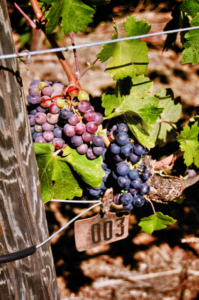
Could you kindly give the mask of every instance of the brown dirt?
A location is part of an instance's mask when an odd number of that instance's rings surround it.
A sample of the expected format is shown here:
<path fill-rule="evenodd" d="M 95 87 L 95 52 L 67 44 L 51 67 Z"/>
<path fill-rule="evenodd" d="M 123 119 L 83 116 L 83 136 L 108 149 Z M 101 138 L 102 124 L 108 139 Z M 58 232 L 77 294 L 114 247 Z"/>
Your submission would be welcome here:
<path fill-rule="evenodd" d="M 193 188 L 189 188 L 183 205 L 172 203 L 168 206 L 156 205 L 156 209 L 177 219 L 177 223 L 165 230 L 155 233 L 151 236 L 141 233 L 137 223 L 141 217 L 151 214 L 149 207 L 134 211 L 130 219 L 130 233 L 127 239 L 109 245 L 97 247 L 80 253 L 75 250 L 73 226 L 70 226 L 67 230 L 52 241 L 52 246 L 61 298 L 63 300 L 75 299 L 80 300 L 111 299 L 126 300 L 135 299 L 188 300 L 199 299 L 199 286 L 198 282 L 199 270 L 199 244 L 196 238 L 194 243 L 182 243 L 180 239 L 188 237 L 197 237 L 199 233 L 199 219 L 198 215 L 199 205 L 197 200 L 199 195 L 199 186 L 197 183 Z M 150 61 L 147 74 L 154 82 L 154 92 L 161 86 L 173 88 L 175 97 L 181 96 L 184 109 L 182 117 L 186 119 L 192 115 L 194 106 L 198 103 L 198 84 L 199 66 L 181 65 L 181 46 L 178 38 L 176 48 L 167 52 L 162 52 L 165 36 L 158 36 L 147 40 L 150 49 L 149 54 Z M 25 92 L 27 96 L 29 83 L 34 79 L 47 80 L 60 80 L 67 84 L 67 80 L 54 54 L 50 55 L 33 56 L 31 65 L 26 65 L 29 69 L 29 76 L 22 63 L 20 66 Z M 115 85 L 108 73 L 103 72 L 107 64 L 98 63 L 81 79 L 81 85 L 95 97 L 99 97 L 104 90 Z M 57 204 L 51 203 L 46 205 L 46 210 L 50 234 L 54 232 L 68 220 L 75 216 L 84 206 Z M 76 44 L 80 44 L 109 39 L 114 31 L 111 22 L 103 22 L 93 31 L 87 35 L 79 33 L 75 37 Z M 152 25 L 152 31 L 162 31 L 167 23 L 171 18 L 169 13 L 161 13 L 156 10 L 137 13 L 137 20 L 144 18 Z M 99 46 L 78 50 L 79 63 L 82 71 L 86 68 L 87 62 L 92 63 L 102 47 Z M 65 56 L 74 70 L 73 52 L 66 52 Z M 115 18 L 120 28 L 125 18 Z M 59 45 L 69 45 L 71 40 L 67 39 Z M 90 215 L 97 213 L 96 208 Z M 15 36 L 16 44 L 19 37 Z"/>

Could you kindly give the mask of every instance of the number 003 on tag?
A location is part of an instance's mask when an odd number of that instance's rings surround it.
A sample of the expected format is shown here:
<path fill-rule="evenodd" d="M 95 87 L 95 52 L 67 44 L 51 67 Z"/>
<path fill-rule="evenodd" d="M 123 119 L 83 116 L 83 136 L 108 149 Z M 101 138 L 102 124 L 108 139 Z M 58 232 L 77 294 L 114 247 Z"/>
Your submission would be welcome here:
<path fill-rule="evenodd" d="M 84 220 L 76 221 L 75 224 L 75 237 L 76 249 L 79 251 L 83 251 L 100 245 L 107 244 L 126 238 L 128 236 L 129 218 L 129 213 L 125 212 L 123 213 L 113 213 L 105 214 L 102 218 L 99 214 L 93 217 Z"/>

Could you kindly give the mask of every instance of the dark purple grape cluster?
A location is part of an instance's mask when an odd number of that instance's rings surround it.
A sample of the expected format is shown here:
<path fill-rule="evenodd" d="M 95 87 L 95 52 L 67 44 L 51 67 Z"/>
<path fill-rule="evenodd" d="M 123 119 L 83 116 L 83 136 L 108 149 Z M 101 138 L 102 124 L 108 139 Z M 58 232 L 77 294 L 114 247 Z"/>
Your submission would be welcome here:
<path fill-rule="evenodd" d="M 103 117 L 101 113 L 96 112 L 89 101 L 89 95 L 86 91 L 81 91 L 75 86 L 70 86 L 66 88 L 64 86 L 61 82 L 57 82 L 53 83 L 49 81 L 40 82 L 39 80 L 35 80 L 30 84 L 28 102 L 30 106 L 28 107 L 29 119 L 34 143 L 53 143 L 56 149 L 62 149 L 66 143 L 68 144 L 76 149 L 79 154 L 86 154 L 89 159 L 94 159 L 103 154 L 104 148 L 104 143 L 103 138 L 99 135 L 95 135 L 99 125 L 103 122 Z"/>
<path fill-rule="evenodd" d="M 104 148 L 102 168 L 105 172 L 102 184 L 99 188 L 92 187 L 88 188 L 88 198 L 94 197 L 97 198 L 102 197 L 106 189 L 113 186 L 114 194 L 114 203 L 118 205 L 123 203 L 123 208 L 127 210 L 132 210 L 133 206 L 140 207 L 145 204 L 145 200 L 144 195 L 148 194 L 150 190 L 150 187 L 147 181 L 152 175 L 147 169 L 147 165 L 141 161 L 142 156 L 147 154 L 148 150 L 141 145 L 135 142 L 129 137 L 127 124 L 121 123 L 119 125 L 115 125 L 107 132 L 108 138 L 112 141 L 108 149 Z"/>

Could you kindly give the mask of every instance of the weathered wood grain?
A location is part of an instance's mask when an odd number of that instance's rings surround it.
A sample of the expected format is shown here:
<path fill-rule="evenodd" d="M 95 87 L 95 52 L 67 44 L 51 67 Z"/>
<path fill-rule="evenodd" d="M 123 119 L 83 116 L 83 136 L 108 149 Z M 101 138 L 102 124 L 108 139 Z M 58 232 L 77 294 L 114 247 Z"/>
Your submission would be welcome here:
<path fill-rule="evenodd" d="M 16 59 L 10 59 L 6 60 L 0 60 L 0 255 L 17 251 L 33 245 L 37 245 L 48 237 L 48 232 L 44 208 L 41 197 L 37 167 L 26 110 L 21 78 L 18 69 L 18 64 Z M 4 264 L 0 264 L 0 300 L 51 300 L 59 299 L 56 277 L 50 243 L 37 250 L 35 254 L 17 261 Z M 0 0 L 0 54 L 15 53 L 7 8 L 5 0 Z"/>

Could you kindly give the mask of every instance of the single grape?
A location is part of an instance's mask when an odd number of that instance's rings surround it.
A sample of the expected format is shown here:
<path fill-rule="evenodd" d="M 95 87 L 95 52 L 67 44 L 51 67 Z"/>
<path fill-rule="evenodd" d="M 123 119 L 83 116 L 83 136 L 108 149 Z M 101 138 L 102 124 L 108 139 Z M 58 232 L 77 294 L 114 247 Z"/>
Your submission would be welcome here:
<path fill-rule="evenodd" d="M 81 100 L 83 101 L 80 101 L 78 105 L 78 109 L 81 113 L 85 113 L 87 111 L 91 108 L 91 106 L 90 102 L 86 100 Z"/>
<path fill-rule="evenodd" d="M 133 205 L 131 203 L 127 205 L 123 205 L 123 209 L 128 210 L 132 210 L 133 209 Z"/>
<path fill-rule="evenodd" d="M 118 133 L 126 132 L 127 134 L 128 130 L 128 126 L 124 123 L 121 123 L 119 124 L 117 130 L 118 128 Z"/>
<path fill-rule="evenodd" d="M 91 110 L 87 110 L 84 114 L 84 118 L 87 122 L 91 122 L 94 121 L 95 117 L 94 119 L 95 113 L 95 112 Z"/>
<path fill-rule="evenodd" d="M 123 161 L 123 157 L 122 159 L 121 156 L 119 154 L 115 154 L 117 155 L 113 155 L 115 156 L 113 157 L 115 161 L 119 163 Z"/>
<path fill-rule="evenodd" d="M 30 84 L 30 86 L 35 85 L 39 86 L 40 80 L 33 80 Z"/>
<path fill-rule="evenodd" d="M 121 175 L 119 176 L 124 176 L 129 174 L 130 170 L 130 168 L 128 164 L 124 162 L 125 163 L 119 163 L 116 168 L 117 174 Z"/>
<path fill-rule="evenodd" d="M 86 129 L 86 127 L 84 123 L 80 122 L 81 123 L 77 123 L 75 127 L 75 131 L 77 135 L 78 134 L 83 135 L 81 134 L 85 133 Z"/>
<path fill-rule="evenodd" d="M 39 106 L 36 107 L 36 111 L 39 112 L 47 113 L 48 112 L 48 108 L 44 108 L 39 105 Z"/>
<path fill-rule="evenodd" d="M 47 116 L 47 122 L 51 124 L 56 124 L 58 122 L 59 118 L 59 114 L 52 114 L 48 113 Z"/>
<path fill-rule="evenodd" d="M 52 141 L 54 139 L 54 135 L 52 131 L 45 131 L 43 134 L 43 138 L 48 142 Z"/>
<path fill-rule="evenodd" d="M 147 181 L 152 175 L 148 170 L 144 170 L 141 174 L 141 178 L 145 181 Z"/>
<path fill-rule="evenodd" d="M 50 124 L 47 122 L 43 124 L 42 125 L 42 129 L 45 131 L 53 131 L 54 129 L 54 125 Z"/>
<path fill-rule="evenodd" d="M 133 199 L 133 196 L 129 193 L 125 193 L 121 195 L 120 199 L 120 203 L 124 205 L 128 205 L 128 204 L 132 203 Z"/>
<path fill-rule="evenodd" d="M 62 134 L 63 130 L 62 128 L 55 128 L 53 131 L 55 137 L 58 138 L 62 138 Z"/>
<path fill-rule="evenodd" d="M 119 192 L 117 195 L 116 193 L 113 197 L 113 202 L 117 205 L 121 204 L 119 202 L 120 196 Z"/>
<path fill-rule="evenodd" d="M 144 154 L 144 150 L 145 151 L 142 145 L 138 144 L 135 144 L 133 150 L 133 151 L 136 155 L 140 155 Z"/>
<path fill-rule="evenodd" d="M 38 136 L 43 136 L 43 132 L 37 133 L 39 132 L 34 132 L 33 135 L 33 141 L 35 141 Z"/>
<path fill-rule="evenodd" d="M 86 124 L 86 128 L 87 132 L 91 133 L 95 133 L 97 131 L 98 127 L 97 123 L 93 122 L 89 122 Z"/>
<path fill-rule="evenodd" d="M 121 154 L 122 154 L 126 157 L 128 157 L 129 156 L 132 149 L 133 149 L 133 145 L 131 143 L 127 143 L 127 144 L 121 147 Z"/>
<path fill-rule="evenodd" d="M 42 91 L 41 89 L 42 94 L 47 96 L 51 96 L 52 92 L 53 94 L 53 88 L 49 85 L 45 85 L 47 86 L 43 87 Z"/>
<path fill-rule="evenodd" d="M 140 156 L 135 155 L 137 154 L 131 153 L 130 153 L 129 157 L 130 161 L 134 164 L 138 162 L 140 160 Z"/>
<path fill-rule="evenodd" d="M 72 111 L 66 108 L 62 110 L 61 110 L 59 114 L 60 118 L 60 121 L 66 123 L 68 119 L 73 113 Z"/>
<path fill-rule="evenodd" d="M 42 132 L 43 130 L 42 131 L 42 126 L 37 124 L 34 126 L 34 130 L 37 132 Z"/>
<path fill-rule="evenodd" d="M 122 176 L 119 176 L 117 181 L 119 186 L 125 189 L 125 188 L 129 188 L 130 184 L 130 179 L 126 178 Z"/>
<path fill-rule="evenodd" d="M 141 187 L 142 183 L 142 182 L 141 178 L 139 178 L 132 180 L 131 183 L 130 183 L 133 188 L 137 189 Z"/>
<path fill-rule="evenodd" d="M 102 162 L 101 167 L 104 171 L 107 167 L 107 164 L 104 162 Z"/>
<path fill-rule="evenodd" d="M 66 124 L 63 129 L 65 135 L 69 137 L 73 137 L 75 134 L 75 127 L 68 124 Z"/>
<path fill-rule="evenodd" d="M 40 90 L 38 85 L 32 85 L 31 87 L 30 85 L 29 91 L 29 95 L 35 93 L 33 94 L 38 94 L 40 97 Z"/>
<path fill-rule="evenodd" d="M 98 124 L 98 125 L 102 124 L 103 120 L 103 115 L 101 113 L 97 112 L 94 114 L 94 122 Z"/>
<path fill-rule="evenodd" d="M 139 195 L 137 195 L 133 198 L 133 202 L 132 200 L 133 205 L 137 207 L 141 207 L 145 204 L 145 200 L 143 196 Z"/>
<path fill-rule="evenodd" d="M 139 169 L 142 170 L 146 170 L 147 168 L 147 166 L 145 162 L 143 162 L 139 165 Z"/>
<path fill-rule="evenodd" d="M 57 98 L 55 102 L 56 102 L 57 106 L 61 109 L 64 108 L 65 104 L 65 103 L 64 99 L 61 98 Z"/>
<path fill-rule="evenodd" d="M 89 148 L 87 152 L 87 157 L 92 160 L 97 158 L 97 156 L 95 156 L 91 148 Z"/>
<path fill-rule="evenodd" d="M 74 85 L 70 85 L 66 90 L 66 94 L 70 96 L 71 100 L 72 99 L 78 95 L 79 93 L 79 88 L 78 87 Z M 65 90 L 64 93 L 65 95 Z"/>
<path fill-rule="evenodd" d="M 38 105 L 40 102 L 41 97 L 37 94 L 33 93 L 34 94 L 30 94 L 28 97 L 28 103 L 32 105 Z"/>
<path fill-rule="evenodd" d="M 74 147 L 78 147 L 83 144 L 83 140 L 81 136 L 73 135 L 75 136 L 71 137 L 71 143 Z"/>
<path fill-rule="evenodd" d="M 110 147 L 110 149 L 111 153 L 115 154 L 119 154 L 121 150 L 121 147 L 114 143 L 112 143 Z"/>
<path fill-rule="evenodd" d="M 111 173 L 111 170 L 107 169 L 109 170 L 105 170 L 105 175 L 102 180 L 104 181 L 102 182 L 106 182 L 108 178 Z"/>
<path fill-rule="evenodd" d="M 129 192 L 133 195 L 137 194 L 138 193 L 138 189 L 133 188 L 129 188 Z"/>
<path fill-rule="evenodd" d="M 140 188 L 139 190 L 139 194 L 144 195 L 149 194 L 150 188 L 149 184 L 147 183 L 143 183 Z"/>
<path fill-rule="evenodd" d="M 93 147 L 93 153 L 97 156 L 102 155 L 103 151 L 104 148 L 101 146 L 97 147 Z"/>
<path fill-rule="evenodd" d="M 68 123 L 73 126 L 74 126 L 79 122 L 79 118 L 76 114 L 72 114 L 68 119 Z"/>
<path fill-rule="evenodd" d="M 42 81 L 39 83 L 39 89 L 42 90 L 43 88 L 43 87 L 47 86 L 47 83 Z"/>
<path fill-rule="evenodd" d="M 132 169 L 129 173 L 129 177 L 131 180 L 135 180 L 135 179 L 139 178 L 139 171 L 136 169 Z"/>
<path fill-rule="evenodd" d="M 52 102 L 50 97 L 48 96 L 43 96 L 42 98 L 41 96 L 40 105 L 41 107 L 46 108 L 50 106 Z"/>
<path fill-rule="evenodd" d="M 119 176 L 117 175 L 115 171 L 112 171 L 112 177 L 116 180 L 117 180 Z"/>
<path fill-rule="evenodd" d="M 78 101 L 82 101 L 86 100 L 89 101 L 89 94 L 85 91 L 80 91 L 77 97 L 78 99 Z"/>
<path fill-rule="evenodd" d="M 35 116 L 33 115 L 28 115 L 30 126 L 34 126 L 36 124 L 35 120 Z"/>
<path fill-rule="evenodd" d="M 46 141 L 42 136 L 38 136 L 37 138 L 36 136 L 35 143 L 46 143 Z"/>
<path fill-rule="evenodd" d="M 116 141 L 119 145 L 123 146 L 127 144 L 129 142 L 129 138 L 128 133 L 127 135 L 124 131 L 124 133 L 118 133 L 116 136 Z"/>
<path fill-rule="evenodd" d="M 45 123 L 47 119 L 47 117 L 45 113 L 39 112 L 35 115 L 35 120 L 37 124 L 41 125 Z"/>
<path fill-rule="evenodd" d="M 82 154 L 86 154 L 88 150 L 88 146 L 85 144 L 83 144 L 78 147 L 76 148 L 78 149 L 76 149 L 78 153 L 84 155 Z"/>
<path fill-rule="evenodd" d="M 29 127 L 31 128 L 31 132 L 33 135 L 34 131 L 35 133 L 34 126 Z"/>
<path fill-rule="evenodd" d="M 102 190 L 98 190 L 90 189 L 89 190 L 90 195 L 96 197 L 100 197 L 101 191 Z"/>
<path fill-rule="evenodd" d="M 64 86 L 62 83 L 54 83 L 52 87 L 53 91 L 54 92 L 58 92 L 62 94 L 63 94 Z"/>
<path fill-rule="evenodd" d="M 53 84 L 53 82 L 48 80 L 43 81 L 48 85 L 52 86 Z"/>
<path fill-rule="evenodd" d="M 82 139 L 86 142 L 89 142 L 93 140 L 93 134 L 86 132 L 82 135 Z"/>
<path fill-rule="evenodd" d="M 38 111 L 36 109 L 33 109 L 29 110 L 29 115 L 36 115 Z M 31 106 L 31 108 L 32 108 L 32 107 Z"/>
<path fill-rule="evenodd" d="M 52 141 L 52 142 L 54 145 L 56 149 L 62 149 L 64 147 L 65 143 L 63 139 L 61 138 L 54 138 Z"/>
<path fill-rule="evenodd" d="M 52 101 L 55 100 L 55 103 L 58 98 L 62 98 L 62 94 L 58 92 L 54 92 L 51 94 L 51 99 Z"/>
<path fill-rule="evenodd" d="M 96 146 L 104 146 L 104 141 L 102 136 L 98 135 L 97 135 L 93 137 L 93 144 Z"/>
<path fill-rule="evenodd" d="M 59 113 L 60 112 L 60 108 L 54 103 L 53 103 L 48 107 L 50 108 L 48 108 L 50 113 L 55 114 Z"/>

